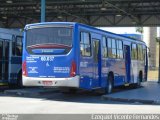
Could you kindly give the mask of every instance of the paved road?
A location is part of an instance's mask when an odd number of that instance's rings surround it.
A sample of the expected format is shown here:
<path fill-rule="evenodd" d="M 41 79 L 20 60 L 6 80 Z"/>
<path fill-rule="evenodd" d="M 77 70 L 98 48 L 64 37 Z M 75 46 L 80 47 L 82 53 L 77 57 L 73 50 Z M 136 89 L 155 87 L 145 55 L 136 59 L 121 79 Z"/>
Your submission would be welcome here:
<path fill-rule="evenodd" d="M 116 92 L 111 94 L 104 95 L 102 96 L 106 99 L 110 99 L 114 100 L 112 99 L 119 101 L 131 101 L 144 103 L 148 103 L 159 104 L 160 106 L 160 92 L 159 94 L 160 88 L 160 84 L 156 83 L 158 82 L 152 81 L 147 81 L 149 82 L 144 82 L 141 87 L 134 89 L 133 88 L 131 89 L 128 88 L 128 89 L 121 91 L 120 90 Z"/>
<path fill-rule="evenodd" d="M 16 97 L 6 96 L 2 94 L 0 96 L 0 113 L 11 113 L 15 114 L 22 113 L 32 113 L 30 114 L 42 113 L 46 114 L 49 113 L 53 114 L 60 113 L 86 113 L 84 114 L 91 113 L 160 113 L 160 106 L 156 105 L 148 105 L 138 104 L 125 103 L 106 101 L 102 100 L 100 95 L 96 95 L 92 93 L 90 93 L 82 92 L 82 93 L 66 95 L 61 93 L 56 93 L 40 96 L 38 98 Z"/>

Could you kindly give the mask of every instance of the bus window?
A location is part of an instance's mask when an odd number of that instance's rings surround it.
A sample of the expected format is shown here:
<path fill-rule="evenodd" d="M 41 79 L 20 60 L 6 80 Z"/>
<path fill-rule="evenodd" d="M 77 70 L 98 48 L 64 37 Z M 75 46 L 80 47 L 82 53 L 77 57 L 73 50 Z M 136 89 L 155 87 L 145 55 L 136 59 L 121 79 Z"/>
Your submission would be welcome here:
<path fill-rule="evenodd" d="M 109 38 L 107 39 L 107 43 L 108 47 L 107 45 L 108 49 L 108 56 L 111 58 L 116 58 L 116 40 L 114 39 Z"/>
<path fill-rule="evenodd" d="M 142 56 L 143 59 L 142 59 L 146 64 L 146 46 L 143 45 Z"/>
<path fill-rule="evenodd" d="M 3 41 L 0 41 L 0 60 L 2 60 L 3 54 Z"/>
<path fill-rule="evenodd" d="M 17 53 L 15 53 L 16 45 L 15 36 L 13 34 L 12 38 L 13 42 L 12 40 L 12 54 L 13 56 Z"/>
<path fill-rule="evenodd" d="M 15 52 L 17 56 L 22 56 L 22 37 L 18 36 L 16 38 L 16 51 Z"/>
<path fill-rule="evenodd" d="M 102 44 L 103 48 L 101 49 L 103 49 L 103 53 L 102 54 L 105 59 L 107 56 L 107 48 L 106 39 L 107 38 L 103 37 L 103 43 Z"/>
<path fill-rule="evenodd" d="M 1 70 L 0 75 L 0 81 L 2 78 L 2 63 L 3 51 L 3 41 L 0 41 L 0 72 Z"/>
<path fill-rule="evenodd" d="M 138 45 L 138 60 L 143 60 L 143 59 L 142 46 L 143 45 Z"/>
<path fill-rule="evenodd" d="M 80 45 L 80 49 L 82 57 L 83 56 L 91 56 L 91 47 L 90 42 L 91 44 L 90 37 L 89 33 L 85 32 L 81 32 Z"/>
<path fill-rule="evenodd" d="M 117 58 L 122 59 L 123 57 L 123 44 L 121 40 L 117 40 Z"/>
<path fill-rule="evenodd" d="M 69 53 L 70 49 L 71 50 L 73 43 L 72 45 L 73 34 L 73 30 L 72 28 L 64 27 L 47 27 L 45 28 L 29 29 L 26 34 L 27 39 L 26 43 L 27 51 L 31 54 L 36 54 L 43 55 L 41 54 L 53 55 L 61 55 Z"/>
<path fill-rule="evenodd" d="M 5 41 L 4 43 L 5 53 L 5 57 L 4 55 L 6 61 L 7 60 L 9 59 L 9 41 Z"/>
<path fill-rule="evenodd" d="M 138 56 L 137 48 L 137 44 L 132 43 L 132 58 L 133 60 L 137 60 Z"/>
<path fill-rule="evenodd" d="M 107 41 L 108 52 L 108 56 L 111 57 L 112 57 L 112 43 L 111 38 L 108 38 Z"/>
<path fill-rule="evenodd" d="M 112 39 L 112 58 L 116 58 L 116 40 L 114 39 Z"/>

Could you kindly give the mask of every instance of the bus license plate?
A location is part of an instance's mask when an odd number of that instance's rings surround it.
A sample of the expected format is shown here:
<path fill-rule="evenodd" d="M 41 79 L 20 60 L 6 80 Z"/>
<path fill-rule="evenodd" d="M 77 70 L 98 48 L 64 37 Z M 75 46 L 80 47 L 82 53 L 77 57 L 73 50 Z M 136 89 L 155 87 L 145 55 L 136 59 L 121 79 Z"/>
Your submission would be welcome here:
<path fill-rule="evenodd" d="M 43 81 L 43 85 L 48 86 L 50 86 L 54 83 L 51 81 Z"/>

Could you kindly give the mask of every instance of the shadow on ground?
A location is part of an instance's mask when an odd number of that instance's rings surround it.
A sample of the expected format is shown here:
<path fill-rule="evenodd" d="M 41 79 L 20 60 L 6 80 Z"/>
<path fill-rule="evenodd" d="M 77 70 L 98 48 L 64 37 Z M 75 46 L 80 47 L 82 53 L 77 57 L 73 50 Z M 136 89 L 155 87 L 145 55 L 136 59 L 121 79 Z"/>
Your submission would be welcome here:
<path fill-rule="evenodd" d="M 102 99 L 102 94 L 98 94 L 95 92 L 87 91 L 83 91 L 81 90 L 76 93 L 72 94 L 66 94 L 59 92 L 60 91 L 56 88 L 50 88 L 46 89 L 42 88 L 25 88 L 21 89 L 5 90 L 3 94 L 2 92 L 0 95 L 2 97 L 10 96 L 15 97 L 30 98 L 34 98 L 41 99 L 43 101 L 48 100 L 52 101 L 69 102 L 83 103 L 100 104 L 121 104 L 128 105 L 126 104 L 134 105 L 136 104 L 140 105 L 144 105 L 140 103 L 128 102 L 117 101 L 107 100 Z M 118 87 L 114 89 L 113 94 L 116 93 L 120 93 L 125 91 L 129 91 L 134 89 L 136 88 L 132 87 Z M 143 86 L 141 87 L 136 89 L 139 89 L 143 87 Z M 5 92 L 8 91 L 10 92 Z M 42 93 L 41 91 L 42 89 Z M 45 91 L 47 92 L 44 92 Z"/>

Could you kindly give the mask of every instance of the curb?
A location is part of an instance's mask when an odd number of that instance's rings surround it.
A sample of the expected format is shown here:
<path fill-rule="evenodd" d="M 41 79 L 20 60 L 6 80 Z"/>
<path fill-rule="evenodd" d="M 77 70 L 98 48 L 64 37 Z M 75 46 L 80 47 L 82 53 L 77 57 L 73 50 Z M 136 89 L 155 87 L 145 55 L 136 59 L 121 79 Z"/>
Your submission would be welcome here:
<path fill-rule="evenodd" d="M 53 89 L 39 88 L 33 88 L 33 90 L 32 92 L 32 88 L 26 88 L 24 89 L 9 90 L 6 90 L 5 89 L 4 94 L 14 96 L 20 96 L 25 97 L 23 96 L 32 97 L 37 97 L 41 95 L 51 94 L 52 93 L 59 92 L 59 90 L 57 88 Z"/>
<path fill-rule="evenodd" d="M 138 99 L 134 99 L 130 98 L 132 99 L 124 98 L 120 98 L 112 97 L 104 95 L 102 96 L 102 100 L 107 100 L 114 101 L 123 102 L 136 103 L 149 104 L 160 105 L 160 101 L 152 100 L 148 100 Z"/>

